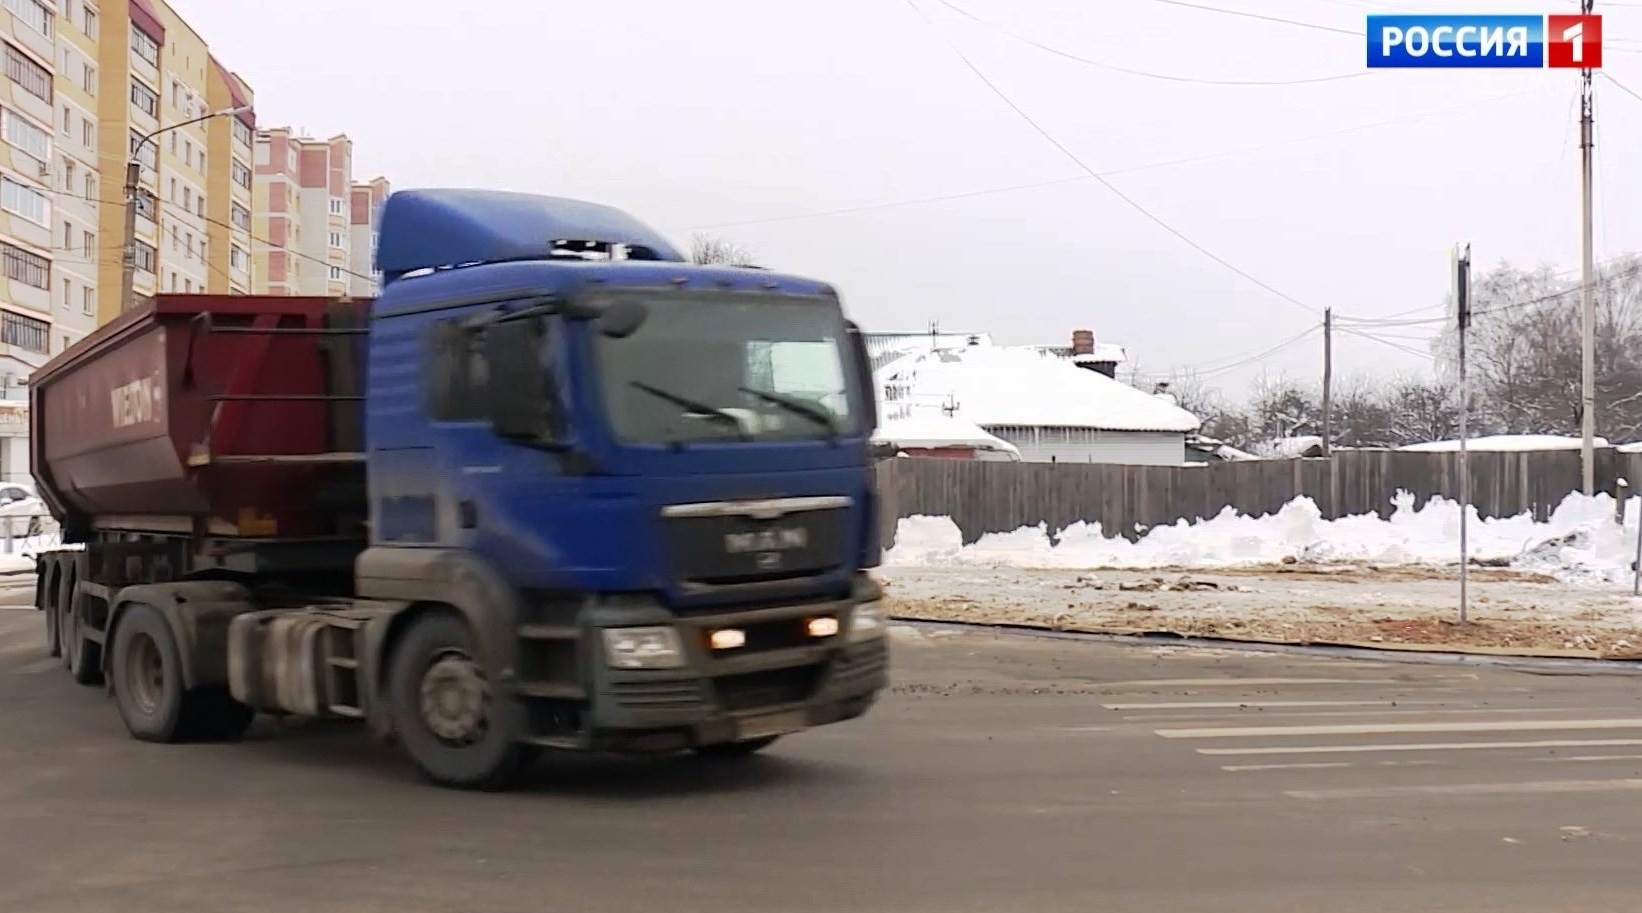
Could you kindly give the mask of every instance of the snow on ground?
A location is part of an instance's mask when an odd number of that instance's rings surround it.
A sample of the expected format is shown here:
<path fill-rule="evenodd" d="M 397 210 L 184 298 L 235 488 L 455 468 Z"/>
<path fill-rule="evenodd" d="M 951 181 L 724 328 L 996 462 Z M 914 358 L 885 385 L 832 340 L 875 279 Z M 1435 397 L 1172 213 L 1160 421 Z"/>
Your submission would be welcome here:
<path fill-rule="evenodd" d="M 1417 644 L 1642 657 L 1642 600 L 1630 595 L 1642 497 L 1630 499 L 1624 528 L 1614 522 L 1614 502 L 1608 495 L 1570 495 L 1543 524 L 1528 516 L 1480 521 L 1473 510 L 1468 537 L 1472 568 L 1471 626 L 1448 625 L 1457 608 L 1458 504 L 1438 498 L 1418 507 L 1411 496 L 1400 495 L 1389 520 L 1370 515 L 1324 520 L 1314 502 L 1302 496 L 1271 516 L 1247 517 L 1228 510 L 1210 520 L 1156 527 L 1134 542 L 1103 535 L 1098 525 L 1078 523 L 1051 537 L 1043 526 L 989 535 L 966 547 L 948 518 L 904 518 L 882 568 L 894 613 L 921 618 L 1038 625 L 1107 632 L 1157 631 L 1269 641 Z"/>

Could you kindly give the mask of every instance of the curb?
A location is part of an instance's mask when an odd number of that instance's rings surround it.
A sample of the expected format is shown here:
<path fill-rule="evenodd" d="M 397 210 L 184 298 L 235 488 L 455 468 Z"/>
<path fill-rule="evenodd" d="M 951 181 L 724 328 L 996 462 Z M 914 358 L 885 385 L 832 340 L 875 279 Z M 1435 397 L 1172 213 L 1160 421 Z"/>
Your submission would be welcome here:
<path fill-rule="evenodd" d="M 1455 649 L 1424 645 L 1310 641 L 1302 643 L 1206 636 L 1191 636 L 1169 631 L 1117 631 L 1067 630 L 1023 623 L 993 623 L 957 621 L 891 614 L 891 621 L 927 628 L 966 631 L 985 631 L 1041 638 L 1112 643 L 1134 646 L 1166 644 L 1205 649 L 1229 649 L 1253 652 L 1335 656 L 1342 658 L 1406 663 L 1480 665 L 1538 674 L 1575 675 L 1642 675 L 1642 660 L 1605 659 L 1585 651 L 1541 651 L 1528 653 L 1483 647 Z"/>

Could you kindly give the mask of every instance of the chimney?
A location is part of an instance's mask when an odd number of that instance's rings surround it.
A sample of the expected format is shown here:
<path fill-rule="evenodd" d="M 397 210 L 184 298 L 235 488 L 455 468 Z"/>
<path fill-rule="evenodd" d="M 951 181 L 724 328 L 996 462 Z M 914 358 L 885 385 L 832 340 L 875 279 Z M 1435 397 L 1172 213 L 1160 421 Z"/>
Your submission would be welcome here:
<path fill-rule="evenodd" d="M 1071 355 L 1075 356 L 1084 355 L 1092 355 L 1095 350 L 1095 336 L 1091 330 L 1083 329 L 1073 330 L 1072 338 Z"/>

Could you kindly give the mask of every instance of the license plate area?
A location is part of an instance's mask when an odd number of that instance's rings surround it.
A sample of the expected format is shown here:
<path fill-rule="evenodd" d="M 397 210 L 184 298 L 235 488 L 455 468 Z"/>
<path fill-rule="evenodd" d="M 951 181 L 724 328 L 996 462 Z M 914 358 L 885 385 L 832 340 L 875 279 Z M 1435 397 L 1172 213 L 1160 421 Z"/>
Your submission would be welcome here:
<path fill-rule="evenodd" d="M 807 728 L 808 722 L 807 712 L 802 709 L 796 709 L 752 715 L 740 718 L 736 721 L 737 741 L 743 741 L 791 733 Z"/>

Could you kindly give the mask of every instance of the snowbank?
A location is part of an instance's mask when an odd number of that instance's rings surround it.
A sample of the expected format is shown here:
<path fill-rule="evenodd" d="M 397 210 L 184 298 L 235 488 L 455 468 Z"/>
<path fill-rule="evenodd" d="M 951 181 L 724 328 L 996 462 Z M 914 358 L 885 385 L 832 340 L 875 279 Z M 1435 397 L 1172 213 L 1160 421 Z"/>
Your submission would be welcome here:
<path fill-rule="evenodd" d="M 1271 516 L 1249 517 L 1227 509 L 1211 519 L 1153 528 L 1137 541 L 1105 536 L 1098 524 L 1075 523 L 1052 537 L 1043 525 L 986 536 L 964 547 L 958 527 L 947 517 L 916 516 L 900 520 L 894 547 L 885 554 L 885 564 L 900 566 L 979 566 L 1035 568 L 1218 568 L 1279 563 L 1285 561 L 1397 564 L 1445 564 L 1458 562 L 1458 503 L 1437 497 L 1417 507 L 1411 494 L 1399 493 L 1389 520 L 1369 514 L 1326 521 L 1311 498 L 1299 497 Z M 1614 504 L 1610 496 L 1570 494 L 1546 523 L 1536 523 L 1530 515 L 1481 521 L 1472 507 L 1468 539 L 1472 559 L 1511 560 L 1512 566 L 1544 572 L 1575 583 L 1629 583 L 1642 498 L 1631 498 L 1623 531 L 1613 522 Z"/>
<path fill-rule="evenodd" d="M 1556 435 L 1499 435 L 1471 438 L 1467 439 L 1467 449 L 1474 452 L 1512 452 L 1580 450 L 1584 444 L 1581 438 Z M 1447 440 L 1408 445 L 1397 449 L 1408 452 L 1458 452 L 1459 440 Z M 1592 445 L 1597 448 L 1605 448 L 1610 445 L 1605 438 L 1595 437 Z"/>

